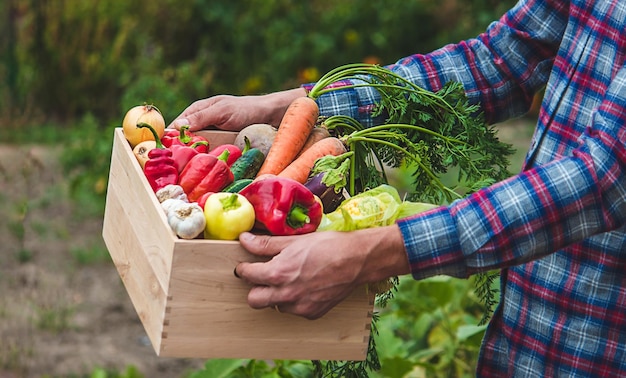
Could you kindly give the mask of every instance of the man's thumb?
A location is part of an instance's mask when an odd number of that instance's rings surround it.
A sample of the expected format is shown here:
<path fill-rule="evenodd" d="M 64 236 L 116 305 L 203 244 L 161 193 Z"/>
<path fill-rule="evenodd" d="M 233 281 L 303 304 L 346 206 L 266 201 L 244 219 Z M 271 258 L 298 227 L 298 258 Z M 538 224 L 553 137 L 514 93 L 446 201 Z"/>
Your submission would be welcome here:
<path fill-rule="evenodd" d="M 275 236 L 254 234 L 250 232 L 240 233 L 239 240 L 242 246 L 251 253 L 261 256 L 267 256 L 271 257 L 276 255 L 293 242 L 298 235 L 286 236 Z"/>
<path fill-rule="evenodd" d="M 239 235 L 239 240 L 242 246 L 248 251 L 254 254 L 264 256 L 273 256 L 277 254 L 280 250 L 275 251 L 271 249 L 270 236 L 264 235 L 257 235 L 250 232 L 244 232 Z"/>

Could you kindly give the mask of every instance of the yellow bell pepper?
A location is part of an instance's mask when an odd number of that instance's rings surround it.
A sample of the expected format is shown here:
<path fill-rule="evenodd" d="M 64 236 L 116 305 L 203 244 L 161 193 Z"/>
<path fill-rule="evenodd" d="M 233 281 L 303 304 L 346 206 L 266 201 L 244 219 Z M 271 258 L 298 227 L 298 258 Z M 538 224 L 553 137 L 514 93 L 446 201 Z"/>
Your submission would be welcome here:
<path fill-rule="evenodd" d="M 251 203 L 243 196 L 237 193 L 218 192 L 209 195 L 204 206 L 204 211 L 206 222 L 204 234 L 206 239 L 232 240 L 236 240 L 242 232 L 249 231 L 253 228 L 255 221 L 255 212 Z"/>

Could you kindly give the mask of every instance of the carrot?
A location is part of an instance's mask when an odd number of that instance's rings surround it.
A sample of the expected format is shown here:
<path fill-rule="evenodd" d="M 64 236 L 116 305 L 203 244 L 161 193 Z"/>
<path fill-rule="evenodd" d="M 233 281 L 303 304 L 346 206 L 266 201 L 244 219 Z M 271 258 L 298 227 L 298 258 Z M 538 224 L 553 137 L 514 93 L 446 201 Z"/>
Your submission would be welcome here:
<path fill-rule="evenodd" d="M 317 103 L 311 97 L 298 97 L 288 107 L 281 121 L 273 142 L 257 175 L 258 176 L 265 174 L 278 174 L 288 165 L 292 162 L 305 143 L 317 121 L 319 114 L 319 109 Z"/>
<path fill-rule="evenodd" d="M 316 142 L 326 137 L 330 137 L 330 133 L 325 126 L 315 126 L 311 131 L 305 143 L 302 148 L 296 156 L 296 158 L 298 157 Z"/>
<path fill-rule="evenodd" d="M 328 137 L 322 139 L 309 148 L 301 155 L 286 167 L 283 171 L 278 174 L 279 177 L 285 177 L 293 179 L 303 184 L 306 182 L 313 167 L 317 159 L 330 155 L 337 156 L 347 152 L 346 148 L 342 141 L 335 137 Z"/>

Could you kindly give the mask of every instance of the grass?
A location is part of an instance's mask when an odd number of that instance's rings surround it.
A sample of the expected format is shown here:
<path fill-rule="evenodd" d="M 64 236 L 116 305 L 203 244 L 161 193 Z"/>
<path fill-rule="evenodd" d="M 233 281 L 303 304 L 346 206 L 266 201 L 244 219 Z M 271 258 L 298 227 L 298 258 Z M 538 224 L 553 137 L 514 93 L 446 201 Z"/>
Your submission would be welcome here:
<path fill-rule="evenodd" d="M 36 310 L 36 328 L 57 334 L 70 328 L 71 324 L 70 320 L 75 311 L 74 307 L 56 305 L 52 304 L 53 305 L 39 306 Z"/>
<path fill-rule="evenodd" d="M 90 265 L 102 263 L 108 263 L 111 261 L 110 256 L 106 248 L 103 245 L 100 244 L 87 247 L 80 247 L 72 248 L 70 251 L 73 261 L 77 263 L 80 266 Z"/>
<path fill-rule="evenodd" d="M 14 372 L 17 374 L 22 373 L 25 377 L 26 372 L 22 366 L 24 361 L 32 357 L 33 352 L 29 349 L 24 349 L 11 340 L 2 339 L 4 340 L 0 340 L 0 373 L 3 370 Z"/>

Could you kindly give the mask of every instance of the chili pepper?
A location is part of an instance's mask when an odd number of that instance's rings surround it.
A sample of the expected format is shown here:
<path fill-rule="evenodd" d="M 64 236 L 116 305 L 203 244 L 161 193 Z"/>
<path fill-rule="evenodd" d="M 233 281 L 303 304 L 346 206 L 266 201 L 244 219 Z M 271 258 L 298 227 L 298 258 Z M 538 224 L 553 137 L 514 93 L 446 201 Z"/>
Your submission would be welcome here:
<path fill-rule="evenodd" d="M 180 136 L 180 131 L 176 129 L 171 129 L 167 128 L 166 130 L 165 128 L 164 134 L 161 139 L 162 144 L 167 148 L 171 147 L 172 144 L 174 140 L 179 138 Z M 184 126 L 180 129 L 182 130 L 185 126 Z"/>
<path fill-rule="evenodd" d="M 190 136 L 188 135 L 189 131 L 189 126 L 185 125 L 186 126 L 181 126 L 180 130 L 167 128 L 164 133 L 161 139 L 162 142 L 165 147 L 169 148 L 175 143 L 185 145 L 184 141 L 190 141 Z"/>
<path fill-rule="evenodd" d="M 138 123 L 137 127 L 141 128 L 145 127 L 150 129 L 154 136 L 156 147 L 152 149 L 148 152 L 148 156 L 149 160 L 146 161 L 144 168 L 144 173 L 148 181 L 155 193 L 160 189 L 170 184 L 177 184 L 179 176 L 174 160 L 172 157 L 172 151 L 164 147 L 154 128 L 145 123 Z"/>
<path fill-rule="evenodd" d="M 234 181 L 234 176 L 226 162 L 229 154 L 227 149 L 218 157 L 203 153 L 200 153 L 192 157 L 183 170 L 180 175 L 179 185 L 186 191 L 189 201 L 195 201 L 206 192 L 219 192 Z"/>
<path fill-rule="evenodd" d="M 191 146 L 198 142 L 206 142 L 206 144 L 202 144 L 196 145 L 195 149 L 202 153 L 207 153 L 209 150 L 209 142 L 206 138 L 192 133 L 188 130 L 190 126 L 186 125 L 181 127 L 180 131 L 173 129 L 166 129 L 164 136 L 162 138 L 162 142 L 164 146 L 169 148 L 174 145 Z"/>
<path fill-rule="evenodd" d="M 208 145 L 208 142 L 203 141 L 199 141 L 189 146 L 174 144 L 169 147 L 172 152 L 172 158 L 174 159 L 179 175 L 186 165 L 191 159 L 194 156 L 200 153 L 196 148 L 199 144 Z"/>
<path fill-rule="evenodd" d="M 313 193 L 302 184 L 292 179 L 276 177 L 274 176 L 255 181 L 243 189 L 239 193 L 247 198 L 254 208 L 256 217 L 255 228 L 268 231 L 271 235 L 293 235 L 314 232 L 322 221 L 322 206 L 316 199 Z"/>

